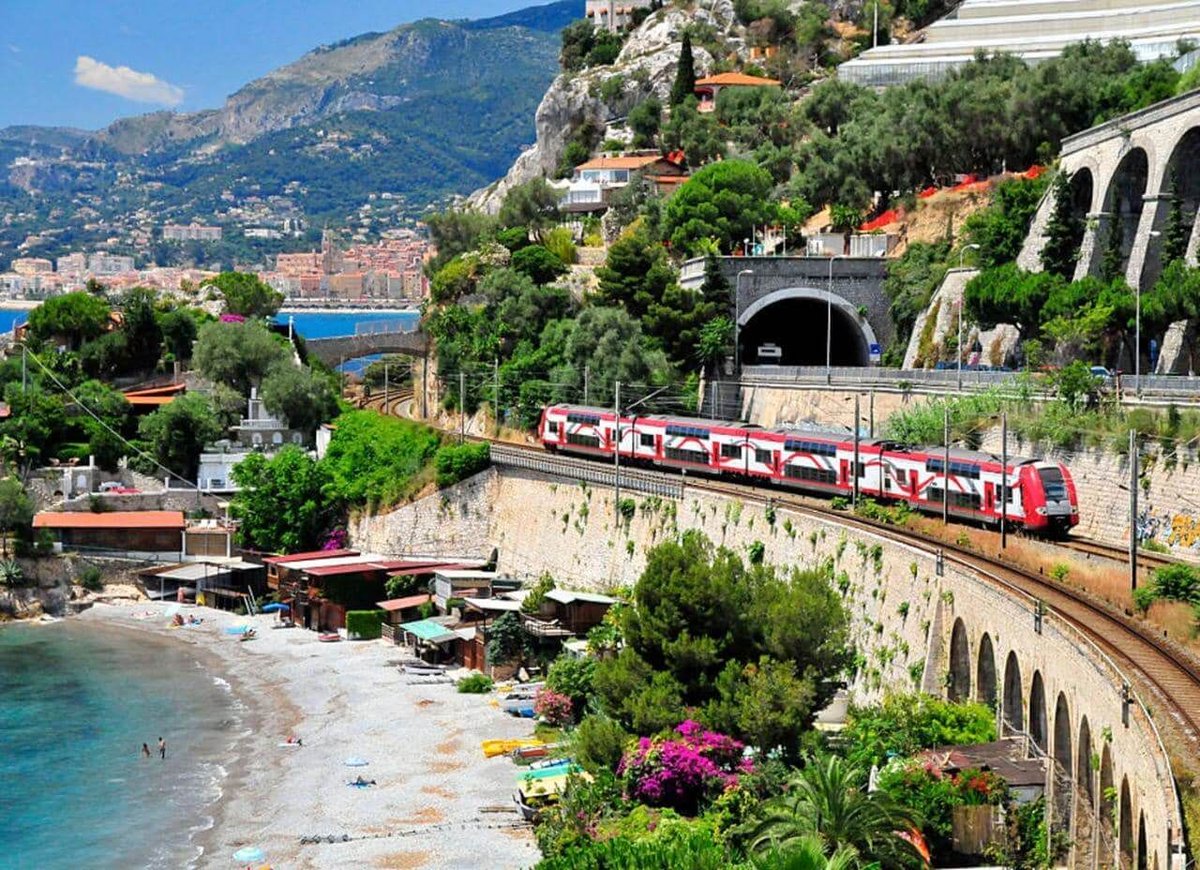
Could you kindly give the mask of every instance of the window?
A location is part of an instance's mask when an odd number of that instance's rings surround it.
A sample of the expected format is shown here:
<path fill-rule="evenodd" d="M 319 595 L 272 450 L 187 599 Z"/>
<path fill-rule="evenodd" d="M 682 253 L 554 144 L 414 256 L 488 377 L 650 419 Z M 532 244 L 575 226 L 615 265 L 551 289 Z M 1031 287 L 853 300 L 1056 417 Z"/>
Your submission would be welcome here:
<path fill-rule="evenodd" d="M 867 468 L 865 464 L 861 462 L 855 463 L 854 462 L 855 470 L 854 474 L 859 478 L 865 478 L 867 474 Z"/>
<path fill-rule="evenodd" d="M 568 433 L 565 440 L 568 444 L 587 447 L 595 449 L 599 449 L 600 445 L 600 439 L 596 436 L 577 433 Z"/>
<path fill-rule="evenodd" d="M 741 459 L 743 450 L 741 445 L 737 444 L 730 444 L 726 443 L 721 445 L 721 459 Z"/>
<path fill-rule="evenodd" d="M 704 440 L 709 440 L 710 434 L 708 429 L 699 427 L 674 424 L 669 424 L 666 428 L 666 434 L 669 436 L 693 438 Z"/>
<path fill-rule="evenodd" d="M 951 460 L 950 467 L 950 476 L 972 479 L 980 479 L 981 467 L 977 464 Z M 942 459 L 926 459 L 925 467 L 927 472 L 942 473 L 945 467 Z"/>
<path fill-rule="evenodd" d="M 785 448 L 788 450 L 822 456 L 835 456 L 837 450 L 836 445 L 824 442 L 820 442 L 794 439 L 789 439 L 785 441 Z"/>
<path fill-rule="evenodd" d="M 774 460 L 774 454 L 772 450 L 769 449 L 755 448 L 755 461 L 769 466 L 773 466 Z"/>
<path fill-rule="evenodd" d="M 297 432 L 292 434 L 292 443 L 296 444 L 298 445 L 302 443 L 302 437 L 301 433 Z"/>
<path fill-rule="evenodd" d="M 639 443 L 641 447 L 654 449 L 655 445 L 655 436 L 651 433 L 639 433 Z"/>
<path fill-rule="evenodd" d="M 708 465 L 708 455 L 704 452 L 693 449 L 667 447 L 663 450 L 666 458 L 675 461 L 704 465 Z"/>
<path fill-rule="evenodd" d="M 1066 501 L 1068 497 L 1064 476 L 1059 468 L 1055 467 L 1037 469 L 1044 488 L 1047 502 L 1056 501 Z"/>
<path fill-rule="evenodd" d="M 600 415 L 596 414 L 581 413 L 577 412 L 568 413 L 567 419 L 569 423 L 577 423 L 594 426 L 599 426 L 601 422 Z"/>
<path fill-rule="evenodd" d="M 548 424 L 548 432 L 551 434 L 558 434 L 558 423 L 555 421 L 550 421 Z"/>
<path fill-rule="evenodd" d="M 830 485 L 837 484 L 837 475 L 828 469 L 792 464 L 784 466 L 784 477 L 800 480 Z"/>

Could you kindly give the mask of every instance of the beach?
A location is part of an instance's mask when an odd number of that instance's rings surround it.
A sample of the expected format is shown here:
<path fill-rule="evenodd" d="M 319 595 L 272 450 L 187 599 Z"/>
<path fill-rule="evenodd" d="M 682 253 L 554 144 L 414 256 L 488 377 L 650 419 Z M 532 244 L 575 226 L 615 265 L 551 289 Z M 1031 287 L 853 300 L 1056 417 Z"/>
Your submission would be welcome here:
<path fill-rule="evenodd" d="M 196 867 L 239 867 L 232 854 L 247 846 L 262 849 L 271 868 L 516 868 L 534 866 L 539 858 L 531 829 L 519 823 L 511 798 L 518 769 L 506 758 L 485 759 L 479 745 L 483 739 L 529 737 L 533 722 L 509 717 L 489 702 L 493 696 L 458 694 L 453 685 L 417 685 L 393 663 L 404 656 L 403 649 L 378 641 L 323 643 L 303 628 L 274 628 L 273 616 L 242 617 L 203 607 L 184 607 L 181 613 L 204 619 L 200 626 L 171 629 L 165 612 L 170 605 L 140 602 L 130 605 L 98 604 L 76 618 L 161 635 L 190 646 L 207 669 L 228 682 L 244 718 L 230 742 L 227 770 L 211 828 L 196 835 L 203 852 Z M 224 632 L 225 627 L 254 624 L 258 637 L 244 642 Z M 347 784 L 359 775 L 377 785 L 358 789 Z M 298 749 L 279 746 L 291 735 L 304 741 Z M 334 838 L 337 842 L 301 843 L 301 838 Z M 367 760 L 366 767 L 345 766 L 351 757 Z"/>

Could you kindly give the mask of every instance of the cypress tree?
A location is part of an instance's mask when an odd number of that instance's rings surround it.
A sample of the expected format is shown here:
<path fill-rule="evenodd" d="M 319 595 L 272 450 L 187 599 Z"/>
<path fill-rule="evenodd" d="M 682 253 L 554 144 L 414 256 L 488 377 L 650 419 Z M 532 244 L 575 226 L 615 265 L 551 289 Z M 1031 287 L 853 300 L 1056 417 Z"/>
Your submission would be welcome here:
<path fill-rule="evenodd" d="M 1124 276 L 1124 243 L 1123 239 L 1124 233 L 1123 219 L 1120 210 L 1120 203 L 1118 194 L 1114 189 L 1110 210 L 1109 226 L 1101 266 L 1101 276 L 1105 281 L 1109 282 Z"/>
<path fill-rule="evenodd" d="M 1161 262 L 1164 268 L 1172 262 L 1185 257 L 1189 236 L 1189 229 L 1185 223 L 1178 170 L 1174 168 L 1171 175 L 1171 200 L 1164 232 Z"/>
<path fill-rule="evenodd" d="M 702 297 L 706 303 L 712 306 L 715 313 L 719 315 L 732 315 L 733 303 L 733 289 L 721 271 L 717 255 L 710 251 L 706 256 L 703 282 L 700 289 Z"/>
<path fill-rule="evenodd" d="M 680 57 L 675 78 L 670 95 L 670 105 L 675 106 L 681 104 L 694 93 L 696 80 L 695 66 L 690 34 L 686 30 L 683 35 Z"/>
<path fill-rule="evenodd" d="M 1048 272 L 1070 279 L 1080 255 L 1079 249 L 1084 227 L 1082 218 L 1074 213 L 1070 180 L 1065 172 L 1059 172 L 1053 184 L 1054 207 L 1046 231 L 1046 241 L 1040 256 L 1043 268 Z"/>

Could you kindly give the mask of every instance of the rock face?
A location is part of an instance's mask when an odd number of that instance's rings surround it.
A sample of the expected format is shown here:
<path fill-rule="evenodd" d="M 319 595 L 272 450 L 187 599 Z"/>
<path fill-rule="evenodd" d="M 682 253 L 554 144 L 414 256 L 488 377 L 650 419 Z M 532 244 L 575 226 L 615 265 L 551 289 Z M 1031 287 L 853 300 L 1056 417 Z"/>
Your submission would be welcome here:
<path fill-rule="evenodd" d="M 917 317 L 904 359 L 903 369 L 930 367 L 936 362 L 948 339 L 953 337 L 957 343 L 958 317 L 966 284 L 979 273 L 974 269 L 953 269 L 947 272 L 942 284 L 931 299 L 929 307 Z M 1016 326 L 1001 324 L 990 330 L 982 330 L 965 320 L 962 329 L 963 345 L 969 348 L 978 340 L 982 349 L 977 363 L 996 366 L 1005 364 L 1016 348 L 1020 336 Z M 965 365 L 971 361 L 968 356 L 963 358 Z"/>
<path fill-rule="evenodd" d="M 671 7 L 657 11 L 630 34 L 615 64 L 557 76 L 547 92 L 536 113 L 537 143 L 523 152 L 503 179 L 472 194 L 467 205 L 495 214 L 509 189 L 539 177 L 553 177 L 559 166 L 564 149 L 580 129 L 588 125 L 606 131 L 622 124 L 627 111 L 652 95 L 665 102 L 673 84 L 681 48 L 682 32 L 687 25 L 707 24 L 723 36 L 737 38 L 738 27 L 731 0 L 700 0 L 690 12 Z M 703 47 L 692 44 L 697 76 L 703 76 L 712 68 L 713 58 Z"/>

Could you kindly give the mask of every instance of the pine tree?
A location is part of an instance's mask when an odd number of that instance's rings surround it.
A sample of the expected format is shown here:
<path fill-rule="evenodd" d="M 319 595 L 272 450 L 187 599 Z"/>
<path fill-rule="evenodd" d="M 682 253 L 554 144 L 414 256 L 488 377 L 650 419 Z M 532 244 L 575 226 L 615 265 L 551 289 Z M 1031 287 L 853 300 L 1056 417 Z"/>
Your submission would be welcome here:
<path fill-rule="evenodd" d="M 724 276 L 720 268 L 720 261 L 715 253 L 709 252 L 706 256 L 703 281 L 700 290 L 705 303 L 712 306 L 714 312 L 719 315 L 727 315 L 732 313 L 733 303 L 733 290 L 729 282 Z"/>
<path fill-rule="evenodd" d="M 1074 212 L 1070 180 L 1065 172 L 1059 172 L 1053 184 L 1054 207 L 1046 230 L 1046 241 L 1040 256 L 1043 267 L 1046 271 L 1070 279 L 1080 255 L 1079 247 L 1084 227 L 1082 218 Z"/>
<path fill-rule="evenodd" d="M 1124 232 L 1123 217 L 1120 210 L 1120 203 L 1118 193 L 1114 191 L 1109 214 L 1109 225 L 1101 267 L 1101 276 L 1107 283 L 1124 276 Z"/>
<path fill-rule="evenodd" d="M 691 42 L 690 33 L 685 31 L 683 35 L 680 57 L 675 78 L 670 95 L 670 106 L 676 106 L 682 103 L 694 93 L 696 80 L 695 65 Z"/>
<path fill-rule="evenodd" d="M 1171 175 L 1170 205 L 1164 232 L 1161 262 L 1164 267 L 1185 256 L 1190 233 L 1184 219 L 1183 207 L 1178 170 L 1174 168 Z"/>

